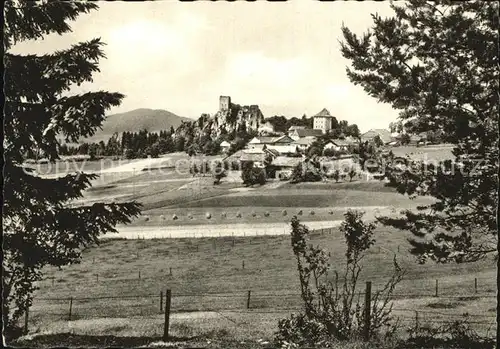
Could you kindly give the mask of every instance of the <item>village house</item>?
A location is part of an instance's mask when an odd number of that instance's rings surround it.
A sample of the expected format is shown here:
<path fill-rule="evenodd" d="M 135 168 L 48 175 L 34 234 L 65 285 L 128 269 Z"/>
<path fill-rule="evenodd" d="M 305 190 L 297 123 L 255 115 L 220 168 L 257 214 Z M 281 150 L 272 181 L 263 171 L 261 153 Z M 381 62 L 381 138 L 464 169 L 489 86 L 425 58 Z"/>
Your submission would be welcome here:
<path fill-rule="evenodd" d="M 268 149 L 275 150 L 281 154 L 295 153 L 297 147 L 293 143 L 294 139 L 286 135 L 280 136 L 261 136 L 253 138 L 248 144 L 247 149 L 264 149 L 262 148 Z"/>
<path fill-rule="evenodd" d="M 306 129 L 306 126 L 298 126 L 292 125 L 292 127 L 291 125 L 287 131 L 287 135 L 289 136 L 293 136 L 291 135 L 293 134 L 295 130 L 301 130 Z"/>
<path fill-rule="evenodd" d="M 391 135 L 390 131 L 385 129 L 372 129 L 361 135 L 361 138 L 362 142 L 367 142 L 365 141 L 372 142 L 375 138 L 378 135 L 384 144 L 388 144 L 395 140 L 393 138 Z"/>
<path fill-rule="evenodd" d="M 278 156 L 272 161 L 272 165 L 275 170 L 275 178 L 284 180 L 289 179 L 291 175 L 293 170 L 298 164 L 305 159 L 302 157 L 294 157 Z"/>
<path fill-rule="evenodd" d="M 347 151 L 350 145 L 354 144 L 353 143 L 347 140 L 338 139 L 334 139 L 326 144 L 324 147 L 325 151 L 327 149 L 332 149 L 336 151 Z"/>
<path fill-rule="evenodd" d="M 311 129 L 295 129 L 289 136 L 294 140 L 298 140 L 302 138 L 309 137 L 318 137 L 322 135 L 322 131 L 321 130 Z"/>
<path fill-rule="evenodd" d="M 241 168 L 242 164 L 249 161 L 253 162 L 254 167 L 264 168 L 266 159 L 272 160 L 279 156 L 279 154 L 277 151 L 269 149 L 262 149 L 254 148 L 252 149 L 244 149 L 240 150 L 229 156 L 223 159 L 224 162 L 229 164 L 238 163 L 239 168 Z"/>
<path fill-rule="evenodd" d="M 227 153 L 229 150 L 231 146 L 231 144 L 229 142 L 225 141 L 223 141 L 220 145 L 221 150 L 223 153 Z"/>
<path fill-rule="evenodd" d="M 312 144 L 315 140 L 316 142 L 316 137 L 305 137 L 295 140 L 293 143 L 296 147 L 298 150 L 303 151 L 307 150 Z"/>

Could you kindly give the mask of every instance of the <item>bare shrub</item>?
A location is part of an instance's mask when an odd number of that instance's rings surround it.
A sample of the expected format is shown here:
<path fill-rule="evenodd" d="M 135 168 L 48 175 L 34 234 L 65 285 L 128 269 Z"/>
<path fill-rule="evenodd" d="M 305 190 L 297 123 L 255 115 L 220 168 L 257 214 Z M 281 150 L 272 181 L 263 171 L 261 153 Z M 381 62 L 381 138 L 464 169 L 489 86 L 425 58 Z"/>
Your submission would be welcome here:
<path fill-rule="evenodd" d="M 283 210 L 282 213 L 283 216 L 287 216 L 287 211 L 285 210 Z"/>
<path fill-rule="evenodd" d="M 333 282 L 329 277 L 330 267 L 328 254 L 318 247 L 309 244 L 309 229 L 304 225 L 300 223 L 297 217 L 293 217 L 291 237 L 292 248 L 296 259 L 301 289 L 301 296 L 304 306 L 304 312 L 297 317 L 281 320 L 279 324 L 279 329 L 275 338 L 279 345 L 292 342 L 296 345 L 318 345 L 318 341 L 329 340 L 347 340 L 360 336 L 364 332 L 365 316 L 363 300 L 360 296 L 359 277 L 362 267 L 360 263 L 368 250 L 376 242 L 372 235 L 376 225 L 372 223 L 367 224 L 362 221 L 363 213 L 349 210 L 345 215 L 345 219 L 340 228 L 344 236 L 346 244 L 346 267 L 341 276 L 335 270 Z M 370 337 L 379 337 L 384 327 L 388 328 L 386 335 L 391 335 L 394 331 L 391 314 L 392 310 L 391 296 L 396 286 L 402 279 L 405 272 L 398 264 L 394 255 L 394 272 L 382 289 L 372 294 L 370 324 Z"/>
<path fill-rule="evenodd" d="M 237 212 L 236 216 L 237 218 L 241 218 L 242 216 L 241 212 Z"/>
<path fill-rule="evenodd" d="M 227 215 L 226 212 L 222 212 L 221 214 L 221 218 L 226 218 Z"/>
<path fill-rule="evenodd" d="M 212 216 L 211 215 L 208 211 L 205 216 L 206 216 L 207 219 L 211 219 Z"/>
<path fill-rule="evenodd" d="M 268 211 L 267 210 L 264 214 L 265 217 L 269 217 L 270 216 L 270 212 Z"/>
<path fill-rule="evenodd" d="M 188 214 L 188 219 L 193 219 L 193 215 L 192 214 Z"/>
<path fill-rule="evenodd" d="M 172 218 L 173 220 L 177 220 L 178 218 L 179 217 L 175 214 L 173 214 Z"/>
<path fill-rule="evenodd" d="M 313 211 L 310 211 L 310 215 L 315 215 L 315 211 L 311 210 Z"/>
<path fill-rule="evenodd" d="M 145 216 L 144 218 L 144 222 L 145 220 L 146 222 L 150 220 L 149 216 Z"/>
<path fill-rule="evenodd" d="M 300 216 L 304 213 L 303 212 L 302 210 L 299 210 L 297 214 Z"/>

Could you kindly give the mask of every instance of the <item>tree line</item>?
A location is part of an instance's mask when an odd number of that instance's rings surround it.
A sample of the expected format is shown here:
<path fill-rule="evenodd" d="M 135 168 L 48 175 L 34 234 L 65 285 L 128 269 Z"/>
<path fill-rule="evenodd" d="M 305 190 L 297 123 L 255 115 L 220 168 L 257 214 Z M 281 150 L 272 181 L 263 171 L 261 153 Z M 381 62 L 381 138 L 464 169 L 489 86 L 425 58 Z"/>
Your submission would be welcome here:
<path fill-rule="evenodd" d="M 175 132 L 173 127 L 169 130 L 163 130 L 159 132 L 150 132 L 146 130 L 142 130 L 138 132 L 123 132 L 120 137 L 116 132 L 106 143 L 102 140 L 98 142 L 87 142 L 77 145 L 65 144 L 61 144 L 59 150 L 61 155 L 89 155 L 91 159 L 99 158 L 105 156 L 118 156 L 130 159 L 134 158 L 157 157 L 161 154 L 184 150 L 184 145 L 185 141 L 182 137 L 172 137 Z"/>

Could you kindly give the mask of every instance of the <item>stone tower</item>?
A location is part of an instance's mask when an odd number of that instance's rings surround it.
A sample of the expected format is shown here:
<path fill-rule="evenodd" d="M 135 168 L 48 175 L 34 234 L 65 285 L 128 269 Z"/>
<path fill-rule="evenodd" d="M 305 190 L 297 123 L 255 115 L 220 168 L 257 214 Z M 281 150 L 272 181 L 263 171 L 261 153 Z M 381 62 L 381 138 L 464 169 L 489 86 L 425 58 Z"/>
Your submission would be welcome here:
<path fill-rule="evenodd" d="M 220 111 L 225 110 L 229 110 L 231 103 L 231 97 L 229 96 L 220 96 L 219 101 L 219 109 Z"/>

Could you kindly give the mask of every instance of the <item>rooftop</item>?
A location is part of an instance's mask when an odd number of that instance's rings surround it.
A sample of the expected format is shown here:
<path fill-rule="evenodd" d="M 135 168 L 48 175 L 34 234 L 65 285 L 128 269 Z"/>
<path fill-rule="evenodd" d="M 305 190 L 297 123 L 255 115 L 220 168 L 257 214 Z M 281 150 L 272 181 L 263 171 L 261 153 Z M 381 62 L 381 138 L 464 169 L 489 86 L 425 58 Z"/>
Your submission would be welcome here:
<path fill-rule="evenodd" d="M 312 144 L 316 139 L 316 137 L 304 137 L 295 141 L 293 144 L 304 145 L 306 145 L 307 146 Z"/>
<path fill-rule="evenodd" d="M 300 138 L 307 137 L 315 137 L 323 135 L 322 130 L 316 129 L 297 129 L 299 130 L 295 130 L 295 131 Z"/>
<path fill-rule="evenodd" d="M 300 126 L 292 125 L 288 130 L 288 131 L 292 131 L 302 129 L 306 129 L 306 126 Z"/>
<path fill-rule="evenodd" d="M 330 113 L 326 108 L 323 108 L 320 112 L 313 116 L 314 117 L 328 117 L 333 118 L 333 117 Z"/>
<path fill-rule="evenodd" d="M 278 142 L 285 143 L 290 142 L 290 143 L 294 140 L 292 139 L 286 135 L 282 135 L 278 136 L 260 136 L 253 138 L 250 142 L 250 143 L 255 144 L 273 144 Z"/>

